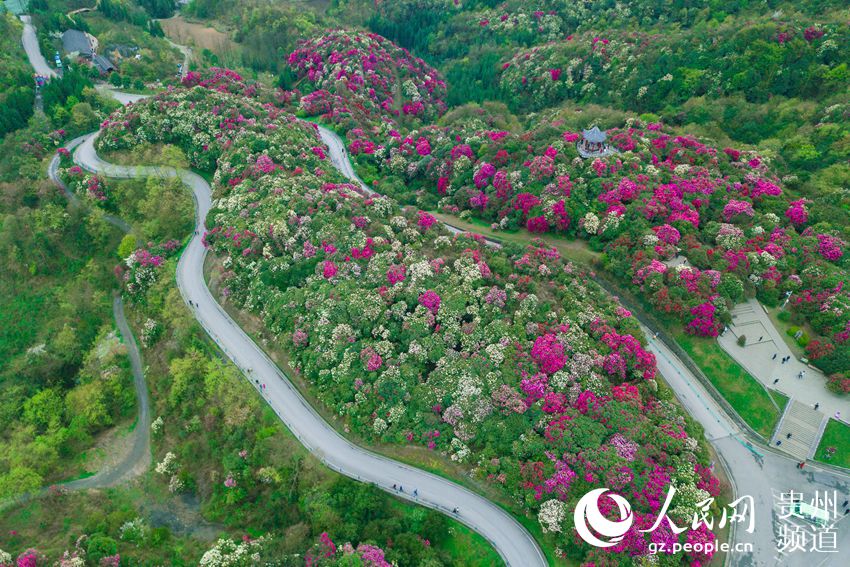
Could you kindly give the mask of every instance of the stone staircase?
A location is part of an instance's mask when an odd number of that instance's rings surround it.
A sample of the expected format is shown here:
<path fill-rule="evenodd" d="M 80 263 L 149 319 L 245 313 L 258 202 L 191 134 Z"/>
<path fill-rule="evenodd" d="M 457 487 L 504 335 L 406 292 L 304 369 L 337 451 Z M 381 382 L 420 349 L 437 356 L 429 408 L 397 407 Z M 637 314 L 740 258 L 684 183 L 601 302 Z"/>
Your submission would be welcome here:
<path fill-rule="evenodd" d="M 793 399 L 790 399 L 778 424 L 771 442 L 773 446 L 801 461 L 811 458 L 814 454 L 824 430 L 828 419 L 825 415 L 809 406 Z M 781 441 L 781 445 L 776 447 L 776 440 Z M 788 433 L 792 434 L 791 440 L 786 438 Z"/>

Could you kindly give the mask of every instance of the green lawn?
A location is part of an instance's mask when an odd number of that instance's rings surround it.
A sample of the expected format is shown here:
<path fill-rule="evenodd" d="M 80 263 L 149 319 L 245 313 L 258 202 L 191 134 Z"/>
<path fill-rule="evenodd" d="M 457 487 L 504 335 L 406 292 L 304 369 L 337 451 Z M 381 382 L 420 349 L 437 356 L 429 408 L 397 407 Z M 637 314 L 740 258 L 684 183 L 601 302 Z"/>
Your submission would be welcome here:
<path fill-rule="evenodd" d="M 584 241 L 566 238 L 550 234 L 544 236 L 531 234 L 524 229 L 509 231 L 504 230 L 494 231 L 490 226 L 490 222 L 473 217 L 467 220 L 462 220 L 458 216 L 435 211 L 430 211 L 436 218 L 460 229 L 477 233 L 492 239 L 525 245 L 531 243 L 535 238 L 539 238 L 557 249 L 565 259 L 589 265 L 599 257 L 598 253 L 591 250 Z"/>
<path fill-rule="evenodd" d="M 688 335 L 678 330 L 674 335 L 675 339 L 703 371 L 712 383 L 746 423 L 766 438 L 770 437 L 788 400 L 787 396 L 775 391 L 768 393 L 761 383 L 749 374 L 739 365 L 712 339 L 702 339 Z"/>
<path fill-rule="evenodd" d="M 846 468 L 850 468 L 850 426 L 834 419 L 830 419 L 825 430 L 822 438 L 815 455 L 815 460 Z M 828 457 L 826 449 L 830 447 L 834 447 L 836 451 L 832 457 Z"/>

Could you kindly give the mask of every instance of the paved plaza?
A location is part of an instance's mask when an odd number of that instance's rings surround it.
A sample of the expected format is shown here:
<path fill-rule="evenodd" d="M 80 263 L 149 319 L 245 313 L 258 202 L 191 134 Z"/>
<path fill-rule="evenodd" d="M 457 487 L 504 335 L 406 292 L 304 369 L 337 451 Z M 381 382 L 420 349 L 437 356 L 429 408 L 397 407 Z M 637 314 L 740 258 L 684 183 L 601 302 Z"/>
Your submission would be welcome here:
<path fill-rule="evenodd" d="M 850 424 L 850 401 L 831 392 L 826 387 L 826 379 L 822 372 L 794 357 L 791 351 L 759 302 L 753 298 L 746 302 L 738 305 L 732 311 L 733 320 L 728 329 L 718 340 L 721 347 L 767 388 L 779 391 L 796 403 L 789 402 L 772 441 L 781 440 L 786 451 L 802 458 L 806 451 L 810 458 L 813 451 L 807 451 L 802 447 L 809 442 L 818 442 L 827 418 L 836 418 Z M 742 334 L 747 338 L 744 347 L 738 345 L 737 340 Z M 816 438 L 810 439 L 813 428 L 817 434 Z M 815 404 L 821 417 L 815 416 Z M 791 443 L 798 434 L 798 443 Z M 792 433 L 791 439 L 786 439 L 787 433 Z M 781 362 L 786 357 L 790 357 L 786 363 Z"/>

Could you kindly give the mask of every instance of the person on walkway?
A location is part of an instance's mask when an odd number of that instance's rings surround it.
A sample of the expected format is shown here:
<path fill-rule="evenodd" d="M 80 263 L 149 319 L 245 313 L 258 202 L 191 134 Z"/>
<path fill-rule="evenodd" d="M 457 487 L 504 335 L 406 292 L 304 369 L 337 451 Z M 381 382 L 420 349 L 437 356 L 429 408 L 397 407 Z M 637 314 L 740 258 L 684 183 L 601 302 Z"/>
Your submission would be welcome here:
<path fill-rule="evenodd" d="M 397 490 L 397 485 L 395 482 L 392 486 L 393 490 Z"/>
<path fill-rule="evenodd" d="M 458 509 L 456 506 L 454 509 L 453 507 L 452 513 L 457 514 L 459 513 Z"/>
<path fill-rule="evenodd" d="M 801 461 L 803 462 L 800 462 L 799 467 L 802 470 L 803 469 L 805 465 L 805 461 Z"/>
<path fill-rule="evenodd" d="M 404 490 L 402 485 L 399 485 L 399 491 L 403 493 L 404 493 Z"/>
<path fill-rule="evenodd" d="M 414 489 L 413 494 L 414 497 L 418 497 L 418 489 Z"/>
<path fill-rule="evenodd" d="M 777 357 L 778 353 L 774 353 L 773 357 L 772 355 L 772 360 L 775 360 Z"/>
<path fill-rule="evenodd" d="M 779 382 L 779 378 L 776 378 L 773 382 L 774 386 L 775 385 Z"/>
<path fill-rule="evenodd" d="M 758 342 L 761 342 L 762 341 L 764 337 L 762 336 L 760 336 Z"/>
<path fill-rule="evenodd" d="M 792 433 L 788 433 L 787 432 L 786 439 L 790 439 L 792 437 Z"/>
<path fill-rule="evenodd" d="M 843 508 L 846 508 L 850 502 L 850 500 L 845 500 L 842 505 Z"/>
<path fill-rule="evenodd" d="M 819 403 L 815 403 L 814 408 L 816 410 L 818 410 L 819 406 Z"/>

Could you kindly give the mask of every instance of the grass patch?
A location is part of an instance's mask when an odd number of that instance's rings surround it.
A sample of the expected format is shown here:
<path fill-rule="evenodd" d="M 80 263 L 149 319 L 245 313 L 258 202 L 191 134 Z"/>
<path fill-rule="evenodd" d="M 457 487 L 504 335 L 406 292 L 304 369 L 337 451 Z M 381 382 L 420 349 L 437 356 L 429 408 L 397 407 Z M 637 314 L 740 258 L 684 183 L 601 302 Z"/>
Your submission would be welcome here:
<path fill-rule="evenodd" d="M 850 426 L 834 419 L 830 418 L 820 442 L 815 455 L 815 460 L 837 466 L 850 468 Z M 830 457 L 826 451 L 833 446 L 836 450 L 834 454 Z"/>
<path fill-rule="evenodd" d="M 787 402 L 788 398 L 778 392 L 768 392 L 761 383 L 748 373 L 739 365 L 713 340 L 693 337 L 677 330 L 674 335 L 677 342 L 689 355 L 704 372 L 711 382 L 741 417 L 752 428 L 767 438 L 771 435 Z"/>
<path fill-rule="evenodd" d="M 436 218 L 460 229 L 477 233 L 492 239 L 524 245 L 531 244 L 535 239 L 539 239 L 556 248 L 564 258 L 589 265 L 601 255 L 593 251 L 582 240 L 574 240 L 549 234 L 543 235 L 535 235 L 523 229 L 493 231 L 488 221 L 474 217 L 464 220 L 455 215 L 434 211 L 430 211 Z"/>

